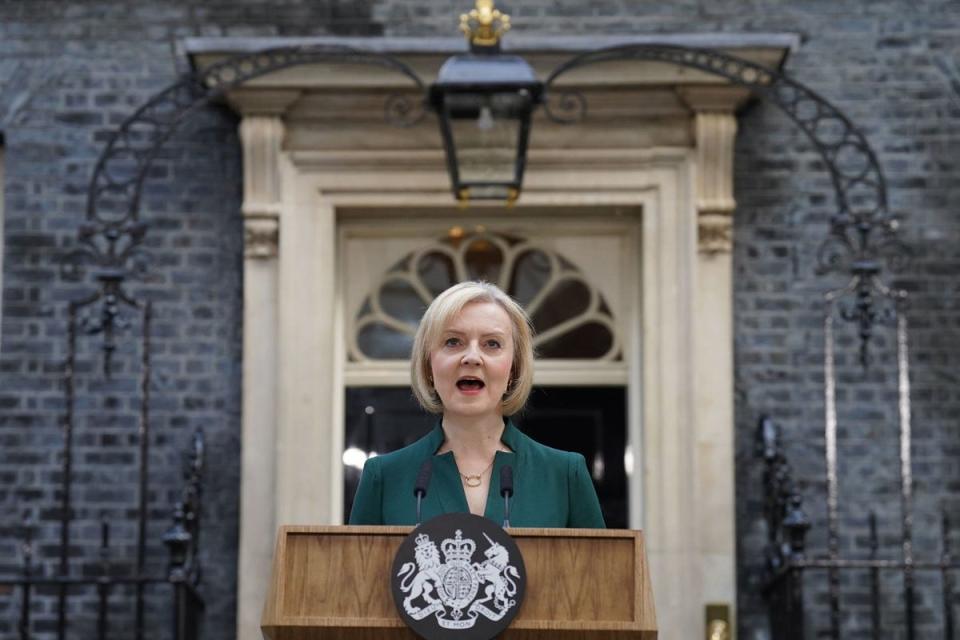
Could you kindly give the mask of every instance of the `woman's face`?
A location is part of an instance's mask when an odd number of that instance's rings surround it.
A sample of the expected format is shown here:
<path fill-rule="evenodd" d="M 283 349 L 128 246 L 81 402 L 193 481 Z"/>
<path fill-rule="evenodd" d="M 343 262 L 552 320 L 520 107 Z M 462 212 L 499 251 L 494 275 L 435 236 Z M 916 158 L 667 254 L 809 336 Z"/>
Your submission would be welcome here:
<path fill-rule="evenodd" d="M 502 400 L 510 380 L 514 351 L 512 325 L 507 312 L 496 303 L 479 302 L 469 304 L 444 327 L 438 344 L 431 350 L 430 363 L 434 386 L 442 401 L 445 415 L 458 415 L 474 417 L 490 414 L 502 415 Z"/>

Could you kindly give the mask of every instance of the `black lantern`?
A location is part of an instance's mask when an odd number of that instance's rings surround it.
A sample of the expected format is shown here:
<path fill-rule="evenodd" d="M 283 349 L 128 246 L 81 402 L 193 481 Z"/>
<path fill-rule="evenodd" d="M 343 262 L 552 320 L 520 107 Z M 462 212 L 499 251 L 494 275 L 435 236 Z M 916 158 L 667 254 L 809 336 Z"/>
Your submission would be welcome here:
<path fill-rule="evenodd" d="M 529 64 L 520 56 L 500 54 L 499 37 L 509 26 L 509 17 L 494 9 L 492 0 L 477 0 L 477 8 L 461 18 L 461 27 L 471 39 L 471 53 L 449 57 L 439 72 L 437 81 L 430 87 L 429 100 L 439 119 L 454 196 L 462 203 L 475 199 L 499 199 L 512 203 L 519 195 L 524 171 L 532 111 L 539 105 L 542 97 L 542 85 Z"/>

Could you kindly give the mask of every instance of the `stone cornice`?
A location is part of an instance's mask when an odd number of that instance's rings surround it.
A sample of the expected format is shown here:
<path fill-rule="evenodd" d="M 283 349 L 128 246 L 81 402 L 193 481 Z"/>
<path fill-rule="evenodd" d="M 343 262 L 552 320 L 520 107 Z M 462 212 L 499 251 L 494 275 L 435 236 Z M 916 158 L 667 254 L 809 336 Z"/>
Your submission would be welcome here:
<path fill-rule="evenodd" d="M 801 38 L 797 33 L 773 32 L 769 33 L 684 33 L 617 36 L 554 36 L 511 34 L 503 43 L 504 52 L 552 52 L 573 54 L 607 47 L 637 44 L 662 44 L 724 50 L 751 49 L 781 49 L 784 57 L 800 48 Z M 267 37 L 215 37 L 187 38 L 177 42 L 179 51 L 193 59 L 197 55 L 250 53 L 269 48 L 292 46 L 336 45 L 355 47 L 377 52 L 393 54 L 451 54 L 467 51 L 463 37 L 396 37 L 378 38 L 321 36 L 302 38 Z"/>
<path fill-rule="evenodd" d="M 615 46 L 658 44 L 718 50 L 770 68 L 781 69 L 789 53 L 799 47 L 799 35 L 782 33 L 754 34 L 672 34 L 637 36 L 526 36 L 512 35 L 504 47 L 506 51 L 523 54 L 541 77 L 545 77 L 560 65 L 579 53 Z M 466 52 L 465 43 L 459 38 L 343 38 L 333 37 L 279 38 L 193 38 L 180 41 L 178 47 L 194 69 L 201 69 L 230 57 L 274 48 L 298 46 L 344 46 L 391 55 L 405 63 L 427 84 L 432 81 L 442 63 L 452 54 Z M 281 90 L 380 90 L 393 91 L 411 89 L 410 79 L 390 69 L 334 61 L 308 64 L 277 71 L 248 81 L 246 88 Z M 674 87 L 703 85 L 722 86 L 728 84 L 727 80 L 709 73 L 648 60 L 622 60 L 607 62 L 572 71 L 557 81 L 558 86 L 575 86 L 581 89 Z"/>

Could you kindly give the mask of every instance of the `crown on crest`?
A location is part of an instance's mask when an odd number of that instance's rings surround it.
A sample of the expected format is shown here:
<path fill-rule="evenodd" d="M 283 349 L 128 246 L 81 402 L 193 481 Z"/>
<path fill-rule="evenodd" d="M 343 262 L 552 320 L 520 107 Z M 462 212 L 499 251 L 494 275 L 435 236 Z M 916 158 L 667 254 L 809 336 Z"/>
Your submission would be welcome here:
<path fill-rule="evenodd" d="M 468 539 L 462 539 L 462 530 L 456 530 L 454 539 L 446 539 L 442 542 L 441 547 L 447 562 L 450 563 L 457 561 L 470 562 L 476 547 L 476 543 Z"/>
<path fill-rule="evenodd" d="M 415 542 L 417 547 L 428 546 L 431 542 L 430 538 L 425 534 L 421 533 L 415 537 Z"/>

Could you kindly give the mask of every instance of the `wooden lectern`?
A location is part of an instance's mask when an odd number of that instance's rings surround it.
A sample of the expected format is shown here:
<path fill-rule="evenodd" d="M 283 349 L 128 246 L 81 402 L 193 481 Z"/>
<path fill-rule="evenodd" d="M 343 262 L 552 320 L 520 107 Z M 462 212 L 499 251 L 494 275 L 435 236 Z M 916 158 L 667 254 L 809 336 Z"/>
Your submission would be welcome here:
<path fill-rule="evenodd" d="M 405 626 L 397 614 L 389 586 L 389 576 L 396 551 L 412 527 L 336 526 L 283 526 L 279 531 L 271 581 L 261 621 L 262 634 L 270 640 L 332 640 L 416 639 L 416 635 Z M 502 637 L 513 639 L 626 639 L 655 640 L 658 635 L 642 532 L 629 530 L 545 529 L 514 528 L 509 530 L 522 552 L 527 573 L 527 592 L 519 613 Z"/>

